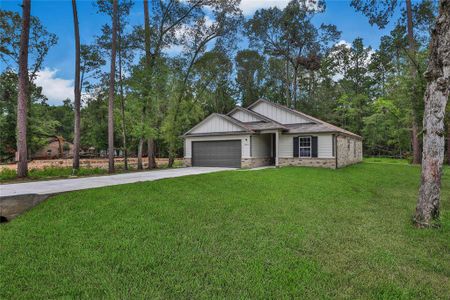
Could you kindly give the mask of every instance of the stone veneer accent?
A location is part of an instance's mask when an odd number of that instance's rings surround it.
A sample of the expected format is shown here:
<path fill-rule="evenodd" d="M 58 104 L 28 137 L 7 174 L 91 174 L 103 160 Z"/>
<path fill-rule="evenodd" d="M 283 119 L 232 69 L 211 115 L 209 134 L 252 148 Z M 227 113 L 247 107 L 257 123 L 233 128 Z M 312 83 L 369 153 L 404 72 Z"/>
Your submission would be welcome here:
<path fill-rule="evenodd" d="M 338 168 L 357 163 L 362 161 L 363 157 L 362 140 L 347 136 L 338 135 L 336 139 L 337 139 L 337 166 Z"/>
<path fill-rule="evenodd" d="M 191 158 L 184 158 L 183 163 L 185 167 L 190 167 L 192 166 L 192 162 Z"/>
<path fill-rule="evenodd" d="M 288 158 L 282 158 L 281 156 L 278 160 L 279 166 L 302 166 L 315 167 L 330 168 L 335 169 L 336 167 L 336 162 L 335 158 L 300 158 L 296 157 Z"/>
<path fill-rule="evenodd" d="M 265 157 L 267 158 L 242 158 L 241 161 L 241 168 L 254 168 L 259 167 L 272 165 L 273 163 L 271 158 L 269 157 Z"/>

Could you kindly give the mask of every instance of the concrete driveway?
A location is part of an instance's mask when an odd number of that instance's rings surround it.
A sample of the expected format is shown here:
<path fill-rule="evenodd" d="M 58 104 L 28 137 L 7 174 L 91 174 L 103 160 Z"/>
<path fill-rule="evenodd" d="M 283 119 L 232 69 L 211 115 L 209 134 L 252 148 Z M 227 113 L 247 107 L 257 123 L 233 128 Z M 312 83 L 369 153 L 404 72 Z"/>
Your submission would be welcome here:
<path fill-rule="evenodd" d="M 138 172 L 123 174 L 67 179 L 52 180 L 0 185 L 0 197 L 6 197 L 31 194 L 40 195 L 49 195 L 57 193 L 94 188 L 109 186 L 132 183 L 138 182 L 151 181 L 167 178 L 171 178 L 192 175 L 210 173 L 227 170 L 234 170 L 231 168 L 207 167 L 190 167 L 188 168 L 169 169 L 159 170 Z"/>

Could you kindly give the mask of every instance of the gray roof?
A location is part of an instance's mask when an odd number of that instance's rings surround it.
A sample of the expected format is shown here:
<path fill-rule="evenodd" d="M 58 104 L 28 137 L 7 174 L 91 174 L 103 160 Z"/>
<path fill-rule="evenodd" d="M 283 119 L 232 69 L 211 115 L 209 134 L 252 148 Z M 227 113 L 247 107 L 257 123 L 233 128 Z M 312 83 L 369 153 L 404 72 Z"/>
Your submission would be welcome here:
<path fill-rule="evenodd" d="M 280 129 L 287 130 L 288 128 L 283 125 L 273 122 L 252 122 L 250 123 L 244 123 L 246 127 L 251 129 L 252 130 L 257 131 L 261 130 L 265 130 Z"/>
<path fill-rule="evenodd" d="M 316 118 L 306 114 L 271 101 L 262 98 L 252 103 L 248 108 L 249 110 L 253 107 L 260 102 L 265 102 L 285 110 L 291 112 L 308 119 L 311 120 L 311 123 L 287 124 L 282 125 L 288 128 L 288 132 L 291 133 L 340 133 L 351 136 L 357 138 L 362 139 L 362 137 L 358 135 L 339 127 Z"/>
<path fill-rule="evenodd" d="M 328 133 L 340 133 L 360 139 L 362 137 L 344 129 L 318 119 L 303 113 L 276 103 L 271 102 L 265 99 L 260 99 L 251 104 L 248 109 L 238 106 L 236 107 L 226 115 L 214 113 L 209 116 L 182 136 L 220 135 L 235 134 L 239 133 L 237 132 L 224 133 L 224 132 L 217 133 L 195 134 L 191 134 L 191 131 L 209 118 L 215 115 L 219 116 L 241 127 L 244 130 L 239 134 L 246 133 L 253 133 L 265 130 L 281 130 L 286 133 L 299 134 Z M 287 124 L 281 124 L 250 109 L 260 102 L 266 102 L 290 112 L 291 112 L 310 120 L 310 123 Z M 251 114 L 260 119 L 262 121 L 254 122 L 242 122 L 232 117 L 231 114 L 237 110 L 241 110 Z"/>
<path fill-rule="evenodd" d="M 291 124 L 285 125 L 288 129 L 289 134 L 290 133 L 300 133 L 298 134 L 305 133 L 340 133 L 361 139 L 361 136 L 355 134 L 346 130 L 328 123 L 322 122 L 324 123 L 311 123 Z"/>

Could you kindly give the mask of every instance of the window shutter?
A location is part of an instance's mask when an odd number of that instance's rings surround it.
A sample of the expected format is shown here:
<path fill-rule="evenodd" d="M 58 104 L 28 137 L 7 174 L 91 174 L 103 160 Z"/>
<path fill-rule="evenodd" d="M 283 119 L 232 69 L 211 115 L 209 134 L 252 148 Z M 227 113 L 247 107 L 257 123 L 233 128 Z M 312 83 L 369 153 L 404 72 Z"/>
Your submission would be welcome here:
<path fill-rule="evenodd" d="M 293 140 L 293 156 L 295 157 L 299 157 L 299 139 L 298 137 L 294 137 Z"/>
<path fill-rule="evenodd" d="M 318 157 L 318 137 L 316 136 L 312 136 L 311 139 L 312 146 L 311 157 Z"/>

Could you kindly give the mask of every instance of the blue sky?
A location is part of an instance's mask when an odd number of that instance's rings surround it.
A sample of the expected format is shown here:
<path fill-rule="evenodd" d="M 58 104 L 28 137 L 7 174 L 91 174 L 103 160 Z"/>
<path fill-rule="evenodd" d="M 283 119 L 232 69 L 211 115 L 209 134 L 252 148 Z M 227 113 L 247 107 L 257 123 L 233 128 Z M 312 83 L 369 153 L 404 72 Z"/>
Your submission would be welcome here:
<path fill-rule="evenodd" d="M 32 0 L 32 15 L 38 17 L 47 29 L 57 35 L 59 39 L 58 44 L 51 49 L 44 63 L 44 68 L 37 83 L 43 87 L 43 92 L 49 99 L 49 104 L 59 104 L 64 98 L 72 98 L 73 90 L 72 86 L 74 70 L 74 47 L 72 9 L 71 1 L 67 0 L 54 1 Z M 393 22 L 383 30 L 370 26 L 366 17 L 352 8 L 349 1 L 341 0 L 326 0 L 327 8 L 325 12 L 315 17 L 314 21 L 318 24 L 325 23 L 335 24 L 342 33 L 342 40 L 351 43 L 356 37 L 363 37 L 365 45 L 378 48 L 380 37 L 389 33 L 393 26 Z M 77 0 L 80 28 L 81 44 L 91 43 L 100 32 L 101 26 L 111 20 L 105 15 L 97 14 L 92 2 L 88 0 Z M 281 9 L 287 4 L 288 0 L 241 0 L 241 8 L 246 17 L 250 17 L 257 8 L 266 8 L 270 6 L 277 6 Z M 143 6 L 142 1 L 136 0 L 131 13 L 130 24 L 143 24 Z M 20 1 L 10 0 L 0 0 L 0 9 L 5 10 L 13 10 L 21 13 Z M 5 68 L 2 64 L 0 71 Z M 245 41 L 240 45 L 246 45 Z M 394 16 L 394 21 L 398 16 Z"/>

